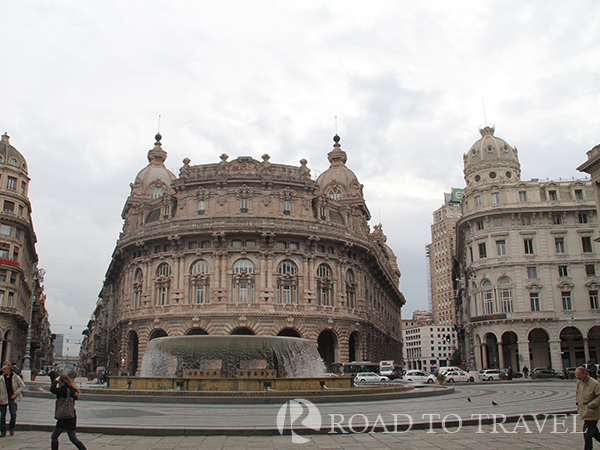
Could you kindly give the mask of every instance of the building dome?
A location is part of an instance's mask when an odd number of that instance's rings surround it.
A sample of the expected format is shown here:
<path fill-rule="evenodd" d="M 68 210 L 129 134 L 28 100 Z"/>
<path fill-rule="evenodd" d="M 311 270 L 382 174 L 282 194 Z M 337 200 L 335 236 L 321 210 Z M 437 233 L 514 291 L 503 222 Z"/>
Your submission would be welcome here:
<path fill-rule="evenodd" d="M 25 159 L 21 153 L 17 149 L 11 145 L 9 141 L 10 137 L 6 133 L 1 137 L 0 144 L 0 163 L 7 164 L 14 166 L 22 170 L 27 174 L 27 164 Z"/>
<path fill-rule="evenodd" d="M 330 167 L 318 177 L 316 182 L 322 193 L 329 195 L 332 199 L 337 200 L 350 197 L 358 197 L 362 198 L 362 187 L 353 171 L 348 168 L 345 164 L 347 160 L 347 154 L 341 148 L 339 135 L 335 135 L 333 139 L 335 143 L 334 148 L 328 155 L 328 159 L 330 163 Z"/>
<path fill-rule="evenodd" d="M 493 125 L 484 127 L 479 130 L 482 137 L 472 145 L 470 150 L 464 156 L 464 165 L 465 179 L 468 186 L 472 183 L 481 183 L 516 182 L 520 180 L 520 166 L 517 149 L 509 144 L 504 140 L 498 137 L 494 136 L 495 128 Z"/>
<path fill-rule="evenodd" d="M 131 195 L 159 197 L 168 190 L 171 190 L 171 183 L 176 177 L 172 172 L 165 167 L 164 162 L 167 158 L 167 154 L 162 148 L 160 141 L 163 137 L 157 133 L 154 148 L 148 152 L 148 156 L 149 164 L 137 174 L 134 184 L 131 185 L 132 190 Z"/>

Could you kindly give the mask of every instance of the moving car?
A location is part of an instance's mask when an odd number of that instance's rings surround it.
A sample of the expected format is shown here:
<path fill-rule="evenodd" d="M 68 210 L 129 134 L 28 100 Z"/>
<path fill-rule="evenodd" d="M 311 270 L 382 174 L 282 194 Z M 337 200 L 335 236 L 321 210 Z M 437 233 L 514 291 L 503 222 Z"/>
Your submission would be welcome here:
<path fill-rule="evenodd" d="M 467 372 L 457 369 L 459 370 L 450 370 L 445 373 L 445 382 L 449 383 L 453 383 L 457 381 L 474 382 L 474 377 Z"/>
<path fill-rule="evenodd" d="M 531 371 L 530 376 L 532 379 L 539 378 L 562 378 L 562 374 L 558 373 L 551 369 L 543 368 L 535 368 Z"/>
<path fill-rule="evenodd" d="M 487 381 L 500 380 L 500 374 L 504 372 L 499 369 L 488 369 L 480 372 L 480 377 L 482 381 Z"/>
<path fill-rule="evenodd" d="M 405 381 L 414 382 L 429 383 L 433 383 L 438 380 L 435 375 L 427 373 L 428 372 L 417 370 L 408 370 L 402 378 Z"/>
<path fill-rule="evenodd" d="M 389 378 L 385 376 L 382 376 L 372 372 L 361 372 L 363 373 L 358 373 L 354 379 L 354 383 L 361 382 L 374 382 L 389 381 Z"/>

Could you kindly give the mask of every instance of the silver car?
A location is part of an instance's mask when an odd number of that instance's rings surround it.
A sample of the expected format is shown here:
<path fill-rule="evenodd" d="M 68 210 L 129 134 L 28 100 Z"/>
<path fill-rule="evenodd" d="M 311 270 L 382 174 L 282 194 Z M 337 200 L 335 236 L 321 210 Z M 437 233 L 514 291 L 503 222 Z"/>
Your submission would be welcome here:
<path fill-rule="evenodd" d="M 374 382 L 389 381 L 389 378 L 385 376 L 382 376 L 372 372 L 368 372 L 364 373 L 358 373 L 355 378 L 354 381 L 355 383 L 362 382 Z"/>

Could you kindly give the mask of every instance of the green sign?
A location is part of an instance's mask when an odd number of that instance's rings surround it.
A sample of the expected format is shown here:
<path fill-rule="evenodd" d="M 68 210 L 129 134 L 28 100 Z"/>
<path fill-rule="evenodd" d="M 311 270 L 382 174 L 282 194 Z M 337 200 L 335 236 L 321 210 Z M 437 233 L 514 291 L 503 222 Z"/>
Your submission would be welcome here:
<path fill-rule="evenodd" d="M 456 188 L 452 188 L 452 201 L 460 203 L 461 202 L 464 191 L 464 189 Z"/>

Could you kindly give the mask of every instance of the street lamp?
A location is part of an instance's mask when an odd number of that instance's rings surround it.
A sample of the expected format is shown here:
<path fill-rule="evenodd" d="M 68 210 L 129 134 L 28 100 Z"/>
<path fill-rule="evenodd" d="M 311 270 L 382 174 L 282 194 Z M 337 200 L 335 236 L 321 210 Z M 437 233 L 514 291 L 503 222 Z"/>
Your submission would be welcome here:
<path fill-rule="evenodd" d="M 31 345 L 33 329 L 32 325 L 33 315 L 33 308 L 35 303 L 36 297 L 36 281 L 43 282 L 46 271 L 42 268 L 31 269 L 32 275 L 32 294 L 28 327 L 26 342 L 25 353 L 23 368 L 24 371 L 30 371 L 31 367 Z"/>

